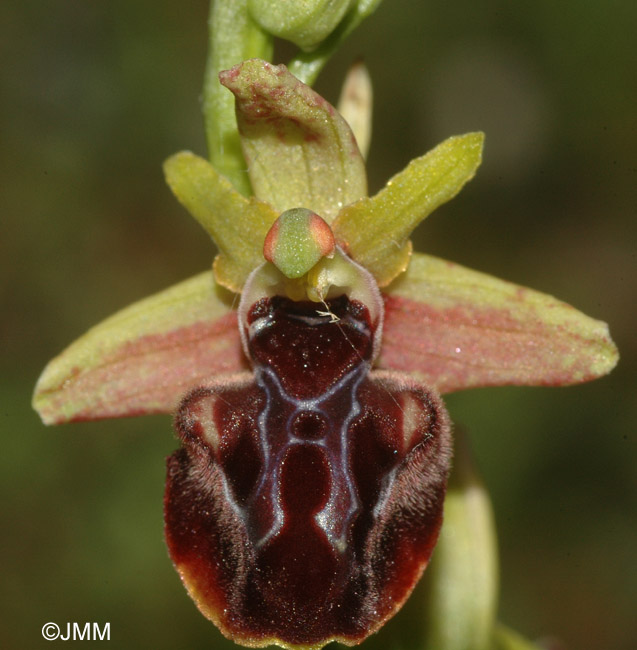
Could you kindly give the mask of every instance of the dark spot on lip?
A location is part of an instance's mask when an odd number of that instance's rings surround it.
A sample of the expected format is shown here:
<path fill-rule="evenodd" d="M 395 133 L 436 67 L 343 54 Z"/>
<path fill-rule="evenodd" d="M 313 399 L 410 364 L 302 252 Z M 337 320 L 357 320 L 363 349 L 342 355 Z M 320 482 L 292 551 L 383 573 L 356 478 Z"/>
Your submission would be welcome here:
<path fill-rule="evenodd" d="M 327 431 L 327 423 L 324 417 L 317 413 L 309 411 L 303 411 L 295 416 L 292 422 L 291 427 L 293 434 L 299 438 L 309 440 L 316 440 L 324 437 Z"/>

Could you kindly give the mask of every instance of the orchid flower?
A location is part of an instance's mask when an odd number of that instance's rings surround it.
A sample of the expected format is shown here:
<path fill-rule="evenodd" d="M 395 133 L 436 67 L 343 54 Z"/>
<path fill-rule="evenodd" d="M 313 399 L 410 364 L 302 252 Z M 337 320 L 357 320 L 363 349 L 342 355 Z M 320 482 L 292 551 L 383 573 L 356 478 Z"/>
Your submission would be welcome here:
<path fill-rule="evenodd" d="M 366 638 L 399 610 L 427 565 L 439 534 L 452 446 L 449 419 L 439 394 L 483 385 L 571 385 L 608 374 L 618 359 L 606 325 L 551 297 L 412 250 L 410 234 L 425 217 L 456 194 L 475 173 L 481 161 L 483 136 L 480 132 L 450 138 L 397 173 L 375 196 L 368 197 L 363 155 L 365 128 L 354 127 L 358 137 L 337 110 L 283 67 L 252 58 L 220 74 L 221 83 L 234 94 L 239 132 L 253 196 L 245 197 L 207 161 L 190 152 L 177 153 L 165 163 L 166 180 L 177 198 L 213 238 L 218 250 L 212 269 L 134 304 L 93 328 L 48 364 L 37 385 L 33 404 L 46 424 L 156 413 L 173 414 L 182 446 L 169 460 L 165 510 L 167 543 L 174 563 L 197 607 L 229 637 L 244 645 L 319 648 L 334 639 L 350 646 Z"/>

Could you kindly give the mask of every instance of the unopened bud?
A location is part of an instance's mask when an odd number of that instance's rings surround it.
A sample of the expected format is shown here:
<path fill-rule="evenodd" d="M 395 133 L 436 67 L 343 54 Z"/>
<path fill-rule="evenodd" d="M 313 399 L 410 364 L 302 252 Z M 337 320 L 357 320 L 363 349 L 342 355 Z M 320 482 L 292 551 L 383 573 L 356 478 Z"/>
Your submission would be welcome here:
<path fill-rule="evenodd" d="M 249 10 L 254 20 L 266 31 L 278 37 L 291 41 L 304 50 L 312 50 L 328 37 L 334 30 L 354 3 L 350 0 L 249 0 Z"/>

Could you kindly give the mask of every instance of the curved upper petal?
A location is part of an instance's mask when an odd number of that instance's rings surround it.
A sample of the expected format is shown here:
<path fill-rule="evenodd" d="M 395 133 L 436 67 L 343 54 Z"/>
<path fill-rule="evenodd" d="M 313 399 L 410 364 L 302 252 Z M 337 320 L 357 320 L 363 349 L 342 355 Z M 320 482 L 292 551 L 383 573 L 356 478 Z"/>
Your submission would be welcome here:
<path fill-rule="evenodd" d="M 363 160 L 351 130 L 347 123 L 327 101 L 293 76 L 284 65 L 275 66 L 259 59 L 250 59 L 220 74 L 221 83 L 235 94 L 238 127 L 254 193 L 258 198 L 269 203 L 279 212 L 301 207 L 310 209 L 330 223 L 342 207 L 367 195 L 366 174 Z"/>
<path fill-rule="evenodd" d="M 247 366 L 242 353 L 232 296 L 214 284 L 212 273 L 208 271 L 136 303 L 122 310 L 91 329 L 47 365 L 36 386 L 32 404 L 46 424 L 147 414 L 172 412 L 185 392 L 215 375 L 235 372 Z"/>
<path fill-rule="evenodd" d="M 443 393 L 470 387 L 504 385 L 566 385 L 594 379 L 608 373 L 617 364 L 618 354 L 605 323 L 595 320 L 553 297 L 426 255 L 414 254 L 408 270 L 389 287 L 385 300 L 384 338 L 378 363 L 380 367 L 412 372 Z"/>
<path fill-rule="evenodd" d="M 339 214 L 333 225 L 335 236 L 353 258 L 372 273 L 381 287 L 386 286 L 407 268 L 412 250 L 409 238 L 416 226 L 434 210 L 457 194 L 465 183 L 473 177 L 480 163 L 484 138 L 483 133 L 477 132 L 449 138 L 423 156 L 410 162 L 406 168 L 397 174 L 373 197 L 363 199 L 344 208 Z"/>
<path fill-rule="evenodd" d="M 277 214 L 269 205 L 253 197 L 247 198 L 240 194 L 224 176 L 220 175 L 208 161 L 185 150 L 172 156 L 164 162 L 164 171 L 167 182 L 177 199 L 207 231 L 219 249 L 214 265 L 215 278 L 218 283 L 232 291 L 239 292 L 250 272 L 263 262 L 263 241 Z"/>

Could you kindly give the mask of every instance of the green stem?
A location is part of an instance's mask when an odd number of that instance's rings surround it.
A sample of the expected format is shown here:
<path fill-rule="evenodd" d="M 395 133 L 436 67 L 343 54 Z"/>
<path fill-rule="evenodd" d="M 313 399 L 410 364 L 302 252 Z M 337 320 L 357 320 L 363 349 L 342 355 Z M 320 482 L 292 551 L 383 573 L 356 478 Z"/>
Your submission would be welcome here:
<path fill-rule="evenodd" d="M 237 189 L 245 195 L 251 195 L 251 190 L 245 162 L 241 150 L 234 109 L 234 98 L 228 90 L 219 84 L 218 73 L 250 58 L 272 59 L 273 51 L 273 39 L 252 20 L 247 10 L 247 0 L 212 0 L 209 15 L 209 50 L 205 73 L 203 93 L 203 110 L 210 161 L 217 170 L 231 181 Z"/>

